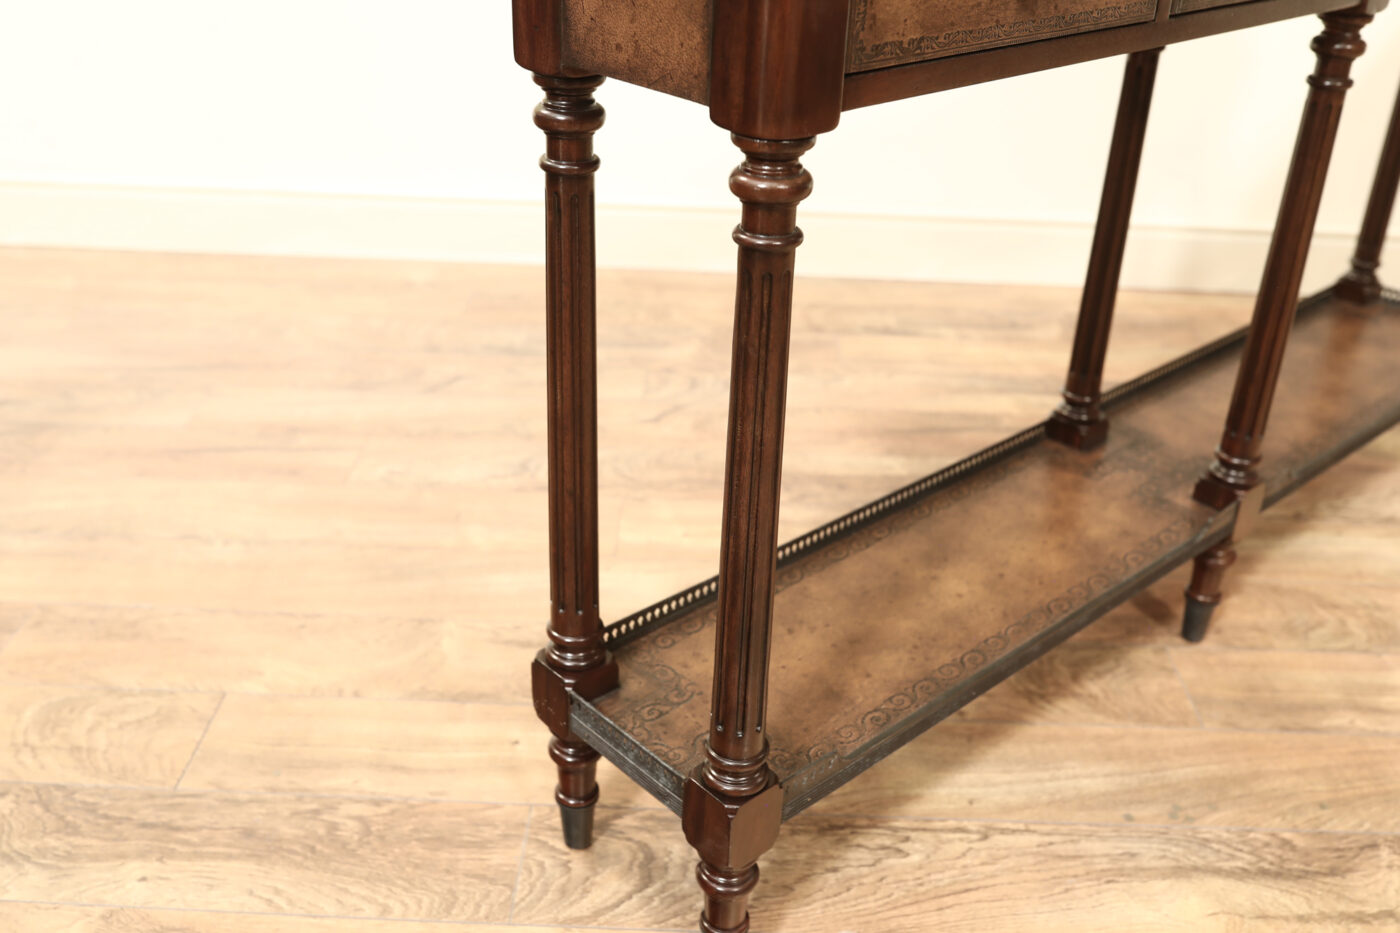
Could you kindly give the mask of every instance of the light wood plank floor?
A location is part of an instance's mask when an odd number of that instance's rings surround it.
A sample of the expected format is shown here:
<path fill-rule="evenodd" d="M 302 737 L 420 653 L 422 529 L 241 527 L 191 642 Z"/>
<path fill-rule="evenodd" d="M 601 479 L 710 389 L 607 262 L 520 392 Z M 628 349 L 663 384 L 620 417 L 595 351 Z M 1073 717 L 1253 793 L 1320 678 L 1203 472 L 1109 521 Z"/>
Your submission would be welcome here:
<path fill-rule="evenodd" d="M 699 907 L 690 854 L 674 818 L 606 765 L 596 846 L 571 854 L 558 838 L 544 734 L 528 706 L 526 663 L 540 642 L 547 608 L 541 274 L 533 268 L 9 250 L 0 254 L 0 730 L 0 931 L 142 933 L 691 930 Z M 1400 930 L 1400 432 L 1391 431 L 1270 512 L 1243 549 L 1209 642 L 1191 647 L 1175 638 L 1184 574 L 1178 571 L 786 827 L 752 903 L 756 932 Z M 1072 290 L 803 280 L 794 332 L 782 532 L 788 538 L 1041 418 L 1056 398 L 1078 299 Z M 723 276 L 614 272 L 601 275 L 601 517 L 605 614 L 611 619 L 710 575 L 716 565 L 731 283 Z M 1237 297 L 1131 294 L 1122 300 L 1108 377 L 1117 382 L 1246 321 L 1250 302 Z"/>

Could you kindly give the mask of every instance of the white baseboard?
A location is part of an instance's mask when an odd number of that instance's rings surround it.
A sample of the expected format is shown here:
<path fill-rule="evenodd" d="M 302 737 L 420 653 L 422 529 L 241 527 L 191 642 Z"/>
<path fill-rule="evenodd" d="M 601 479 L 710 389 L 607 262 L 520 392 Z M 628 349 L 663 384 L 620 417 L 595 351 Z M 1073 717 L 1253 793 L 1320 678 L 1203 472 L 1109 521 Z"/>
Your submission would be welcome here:
<path fill-rule="evenodd" d="M 510 263 L 542 263 L 542 217 L 538 204 L 531 203 L 0 182 L 0 245 Z M 1081 283 L 1092 233 L 1090 224 L 1031 223 L 808 213 L 801 218 L 808 238 L 798 257 L 802 275 L 1075 286 Z M 1132 231 L 1121 283 L 1125 288 L 1249 293 L 1256 289 L 1268 243 L 1268 231 L 1234 231 L 1135 226 Z M 598 259 L 601 267 L 726 271 L 733 269 L 734 253 L 729 236 L 738 211 L 601 206 L 598 218 Z M 1348 233 L 1323 233 L 1314 238 L 1305 290 L 1327 285 L 1345 270 L 1355 237 Z"/>

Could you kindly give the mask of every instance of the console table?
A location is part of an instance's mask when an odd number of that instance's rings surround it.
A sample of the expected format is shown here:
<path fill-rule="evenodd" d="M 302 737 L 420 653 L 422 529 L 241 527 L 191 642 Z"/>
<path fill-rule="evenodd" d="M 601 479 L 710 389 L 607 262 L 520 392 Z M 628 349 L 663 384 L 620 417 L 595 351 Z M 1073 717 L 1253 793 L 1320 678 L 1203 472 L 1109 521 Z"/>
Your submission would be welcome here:
<path fill-rule="evenodd" d="M 1381 161 L 1352 271 L 1334 287 L 1299 304 L 1300 281 L 1360 33 L 1384 0 L 791 0 L 513 0 L 515 56 L 546 92 L 534 120 L 545 133 L 550 566 L 549 643 L 531 665 L 535 709 L 549 729 L 566 844 L 589 846 L 600 752 L 677 814 L 700 859 L 701 931 L 743 933 L 760 856 L 776 842 L 782 823 L 1175 567 L 1193 560 L 1182 634 L 1200 641 L 1221 595 L 1222 577 L 1258 513 L 1400 419 L 1400 296 L 1382 291 L 1375 272 L 1400 173 L 1400 102 Z M 781 546 L 776 541 L 797 211 L 813 182 L 799 159 L 845 110 L 1118 54 L 1128 56 L 1107 173 L 1063 399 L 1047 420 Z M 604 115 L 593 94 L 605 75 L 705 104 L 745 157 L 728 181 L 741 207 L 720 566 L 717 576 L 607 626 L 598 618 L 593 140 Z M 1103 366 L 1158 56 L 1173 43 L 1313 13 L 1323 22 L 1293 158 L 1250 326 L 1105 393 Z"/>

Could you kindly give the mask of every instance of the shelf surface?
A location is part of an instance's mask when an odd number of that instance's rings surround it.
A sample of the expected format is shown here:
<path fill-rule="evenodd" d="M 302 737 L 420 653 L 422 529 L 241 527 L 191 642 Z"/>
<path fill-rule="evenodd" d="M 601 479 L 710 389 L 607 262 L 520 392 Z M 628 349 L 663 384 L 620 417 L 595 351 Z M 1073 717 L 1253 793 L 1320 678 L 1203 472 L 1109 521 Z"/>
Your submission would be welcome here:
<path fill-rule="evenodd" d="M 1189 498 L 1222 426 L 1244 337 L 1240 331 L 1105 395 L 1111 428 L 1106 446 L 1086 454 L 1049 441 L 1041 424 L 781 548 L 771 658 L 767 730 L 771 764 L 785 788 L 784 818 L 792 816 L 1172 569 L 1228 535 L 1235 507 L 1219 513 Z M 1267 506 L 1400 419 L 1400 303 L 1384 300 L 1361 309 L 1323 294 L 1303 304 L 1293 331 L 1274 403 L 1262 467 Z M 607 636 L 621 668 L 621 687 L 591 703 L 573 698 L 574 731 L 677 812 L 685 778 L 701 760 L 708 724 L 716 614 L 713 579 L 610 627 Z"/>

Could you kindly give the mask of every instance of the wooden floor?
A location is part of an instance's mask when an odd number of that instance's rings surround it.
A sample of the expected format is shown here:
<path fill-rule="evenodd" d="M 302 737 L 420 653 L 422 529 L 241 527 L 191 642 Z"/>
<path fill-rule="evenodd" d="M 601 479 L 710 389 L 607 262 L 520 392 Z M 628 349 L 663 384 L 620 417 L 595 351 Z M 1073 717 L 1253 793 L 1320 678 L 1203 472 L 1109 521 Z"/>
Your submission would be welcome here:
<path fill-rule="evenodd" d="M 542 293 L 536 268 L 10 250 L 0 253 L 0 725 L 10 740 L 0 763 L 0 931 L 148 933 L 692 930 L 700 901 L 677 820 L 606 765 L 594 849 L 572 854 L 559 841 L 544 734 L 529 708 L 526 669 L 547 617 Z M 1400 930 L 1400 433 L 1393 430 L 1269 512 L 1242 551 L 1209 641 L 1193 647 L 1176 639 L 1183 573 L 1177 572 L 785 827 L 752 903 L 755 932 Z M 1062 375 L 1078 296 L 1072 291 L 803 280 L 795 317 L 782 528 L 786 539 L 1045 416 Z M 613 272 L 601 276 L 601 508 L 604 614 L 612 619 L 711 574 L 716 566 L 731 283 L 724 277 Z M 1246 299 L 1133 294 L 1122 300 L 1108 375 L 1115 383 L 1246 321 Z"/>

